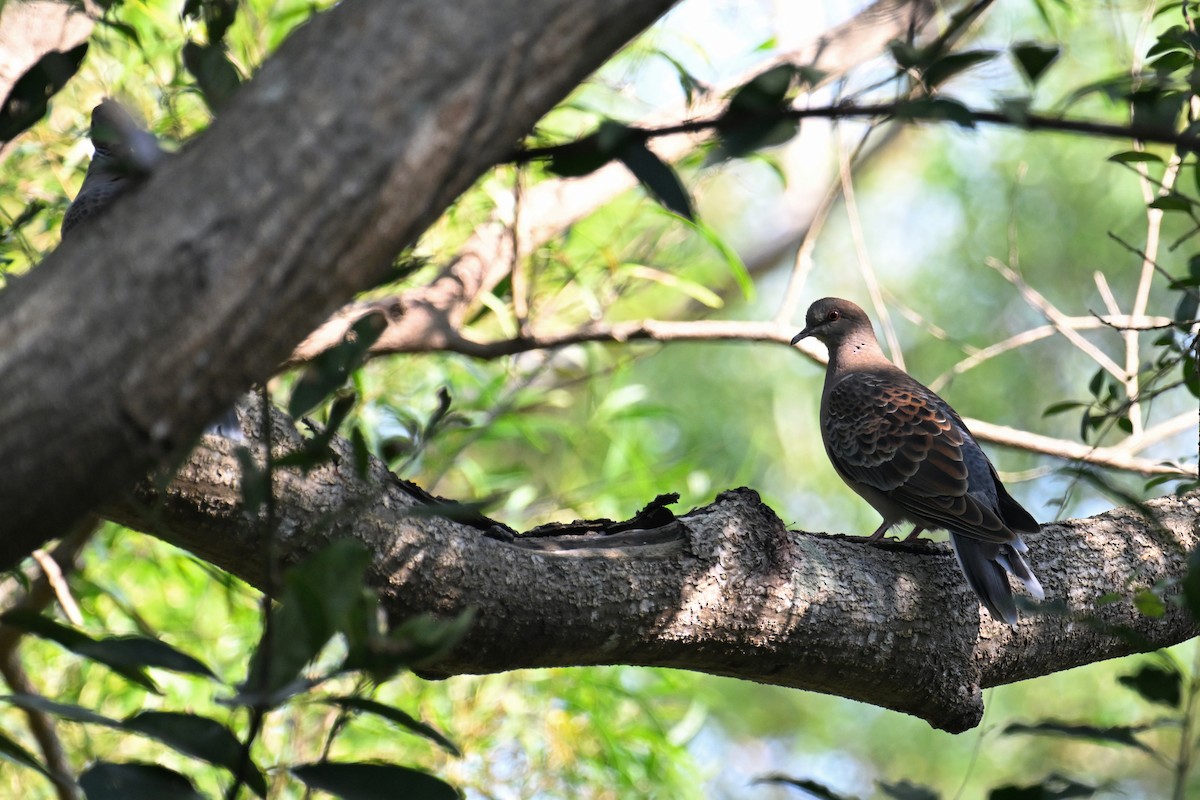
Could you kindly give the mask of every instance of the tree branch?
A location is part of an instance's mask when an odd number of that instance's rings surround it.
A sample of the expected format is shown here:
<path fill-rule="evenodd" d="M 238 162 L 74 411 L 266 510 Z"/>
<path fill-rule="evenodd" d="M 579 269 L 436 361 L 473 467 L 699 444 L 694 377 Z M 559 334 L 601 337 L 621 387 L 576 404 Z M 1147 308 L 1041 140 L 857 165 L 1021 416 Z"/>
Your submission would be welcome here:
<path fill-rule="evenodd" d="M 857 119 L 901 119 L 913 121 L 927 121 L 954 122 L 961 125 L 991 124 L 1031 131 L 1074 133 L 1103 138 L 1135 139 L 1143 142 L 1170 145 L 1189 150 L 1200 149 L 1200 136 L 1142 124 L 1123 124 L 1034 114 L 1011 115 L 1003 112 L 971 109 L 954 101 L 954 117 L 942 115 L 951 113 L 948 109 L 918 105 L 931 99 L 941 100 L 946 98 L 935 97 L 891 103 L 865 104 L 846 102 L 823 106 L 780 109 L 776 112 L 779 120 L 829 119 L 834 120 Z M 723 116 L 713 116 L 659 127 L 630 127 L 630 136 L 641 141 L 682 134 L 692 134 L 717 128 L 724 122 Z M 524 148 L 510 153 L 509 160 L 515 164 L 549 159 L 576 142 Z"/>
<path fill-rule="evenodd" d="M 600 524 L 558 526 L 509 541 L 481 520 L 471 525 L 431 515 L 427 497 L 373 460 L 364 479 L 355 474 L 349 444 L 335 440 L 336 459 L 306 475 L 285 469 L 277 473 L 279 552 L 289 563 L 334 538 L 353 537 L 373 552 L 372 580 L 394 620 L 423 612 L 448 615 L 476 608 L 476 623 L 457 649 L 429 669 L 440 676 L 546 666 L 627 664 L 683 668 L 836 694 L 919 716 L 936 727 L 959 732 L 980 722 L 982 689 L 1183 640 L 1198 633 L 1188 613 L 1172 604 L 1161 619 L 1145 618 L 1130 601 L 1095 606 L 1102 595 L 1180 578 L 1186 573 L 1188 552 L 1197 544 L 1200 494 L 1149 502 L 1150 520 L 1131 509 L 1050 525 L 1029 539 L 1034 563 L 1051 599 L 1065 605 L 1075 617 L 1027 614 L 1018 628 L 988 619 L 961 580 L 948 547 L 928 542 L 872 546 L 844 537 L 792 531 L 748 489 L 727 493 L 677 519 L 621 528 Z M 228 442 L 208 437 L 164 492 L 143 484 L 135 499 L 104 509 L 107 516 L 175 543 L 261 587 L 268 570 L 258 522 L 241 513 L 236 462 Z M 291 422 L 277 412 L 274 421 L 280 454 L 300 444 Z"/>
<path fill-rule="evenodd" d="M 0 384 L 19 388 L 0 409 L 0 463 L 6 464 L 5 490 L 0 496 L 0 565 L 8 566 L 158 465 L 181 456 L 203 427 L 255 381 L 268 378 L 301 338 L 352 296 L 383 279 L 393 258 L 484 171 L 502 159 L 538 119 L 617 49 L 671 5 L 670 0 L 465 0 L 452 4 L 421 0 L 398 5 L 388 0 L 346 0 L 295 31 L 202 136 L 48 257 L 38 268 L 0 293 Z"/>

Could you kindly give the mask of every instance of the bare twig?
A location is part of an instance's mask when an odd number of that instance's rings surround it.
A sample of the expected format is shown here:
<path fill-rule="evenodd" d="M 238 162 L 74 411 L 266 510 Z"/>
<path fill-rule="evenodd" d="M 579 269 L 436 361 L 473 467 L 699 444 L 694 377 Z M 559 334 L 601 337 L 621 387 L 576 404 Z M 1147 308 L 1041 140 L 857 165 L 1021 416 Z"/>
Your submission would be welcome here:
<path fill-rule="evenodd" d="M 869 257 L 858 211 L 850 168 L 850 158 L 839 139 L 838 150 L 840 182 L 852 238 L 856 252 L 859 269 L 888 344 L 891 358 L 898 367 L 904 369 L 904 360 L 898 337 L 883 299 L 882 292 Z"/>
<path fill-rule="evenodd" d="M 76 625 L 83 625 L 82 614 L 72 594 L 66 580 L 63 570 L 58 561 L 44 550 L 38 549 L 33 552 L 32 556 L 42 570 L 44 577 L 68 620 Z"/>
<path fill-rule="evenodd" d="M 997 271 L 1014 286 L 1030 306 L 1041 313 L 1054 327 L 1064 337 L 1104 369 L 1123 382 L 1125 378 L 1124 370 L 1102 351 L 1077 333 L 1075 329 L 1066 322 L 1070 319 L 1037 291 L 1025 282 L 1023 278 L 1007 265 L 992 257 L 988 257 L 984 263 Z"/>
<path fill-rule="evenodd" d="M 973 352 L 929 384 L 936 391 L 940 391 L 954 378 L 1001 354 L 1054 335 L 1059 329 L 1054 325 L 1048 324 L 1026 330 L 987 347 Z M 1109 317 L 1092 316 L 1086 317 L 1064 317 L 1060 319 L 1061 326 L 1075 330 L 1084 330 L 1111 327 L 1123 329 L 1130 326 L 1137 326 L 1143 329 L 1157 329 L 1171 325 L 1173 321 L 1165 317 L 1144 317 L 1136 318 L 1124 315 Z"/>
<path fill-rule="evenodd" d="M 1146 210 L 1147 228 L 1146 243 L 1138 285 L 1130 313 L 1134 316 L 1143 316 L 1147 307 L 1154 274 L 1161 233 L 1164 210 L 1148 206 Z M 1121 333 L 1125 349 L 1125 392 L 1130 401 L 1127 415 L 1134 437 L 1143 431 L 1141 405 L 1137 398 L 1140 394 L 1140 331 L 1136 328 L 1128 328 Z M 1182 162 L 1177 153 L 1171 156 L 1163 176 L 1159 196 L 1170 194 Z M 1139 163 L 1144 194 L 1154 195 L 1146 178 L 1146 164 Z"/>

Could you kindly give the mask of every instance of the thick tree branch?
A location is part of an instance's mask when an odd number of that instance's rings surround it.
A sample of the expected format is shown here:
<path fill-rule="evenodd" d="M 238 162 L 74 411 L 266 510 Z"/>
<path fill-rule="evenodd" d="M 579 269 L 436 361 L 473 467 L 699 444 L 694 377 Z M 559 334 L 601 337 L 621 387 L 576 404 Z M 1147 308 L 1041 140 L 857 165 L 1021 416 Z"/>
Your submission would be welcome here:
<path fill-rule="evenodd" d="M 5 491 L 0 494 L 0 564 L 9 565 L 156 466 L 181 455 L 202 427 L 255 381 L 267 378 L 301 338 L 356 293 L 382 279 L 396 253 L 411 243 L 478 175 L 501 159 L 541 116 L 618 48 L 671 5 L 670 0 L 464 0 L 459 3 L 347 0 L 295 31 L 204 135 L 47 258 L 35 271 L 0 294 L 0 384 L 14 388 L 0 412 L 0 460 L 5 466 Z"/>
<path fill-rule="evenodd" d="M 432 515 L 420 494 L 373 461 L 365 479 L 355 475 L 350 450 L 339 440 L 336 459 L 305 476 L 292 472 L 277 473 L 279 552 L 290 562 L 335 537 L 352 537 L 365 543 L 374 554 L 373 579 L 394 619 L 422 612 L 451 615 L 473 606 L 477 622 L 456 650 L 431 669 L 442 676 L 554 665 L 629 664 L 684 668 L 837 694 L 920 716 L 934 726 L 958 732 L 979 723 L 982 689 L 1190 638 L 1198 631 L 1190 616 L 1174 606 L 1162 619 L 1143 617 L 1129 601 L 1095 607 L 1100 596 L 1178 578 L 1186 573 L 1187 555 L 1200 538 L 1200 495 L 1152 501 L 1149 521 L 1131 509 L 1050 525 L 1029 539 L 1034 563 L 1051 599 L 1088 619 L 1026 614 L 1019 628 L 1011 628 L 988 619 L 961 580 L 948 547 L 930 542 L 876 547 L 842 537 L 792 531 L 749 490 L 732 491 L 676 520 L 608 535 L 557 530 L 509 541 L 495 532 Z M 175 543 L 261 587 L 267 568 L 260 524 L 240 511 L 238 470 L 227 441 L 207 438 L 164 492 L 143 485 L 136 498 L 104 510 L 112 518 Z M 296 447 L 299 439 L 286 417 L 275 415 L 280 452 Z"/>

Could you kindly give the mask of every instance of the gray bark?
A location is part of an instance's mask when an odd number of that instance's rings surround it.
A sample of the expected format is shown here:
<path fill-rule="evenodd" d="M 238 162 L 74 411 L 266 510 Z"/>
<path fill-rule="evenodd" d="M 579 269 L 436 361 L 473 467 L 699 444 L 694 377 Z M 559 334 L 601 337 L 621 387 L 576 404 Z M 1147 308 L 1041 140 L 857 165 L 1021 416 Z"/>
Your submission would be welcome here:
<path fill-rule="evenodd" d="M 348 0 L 297 30 L 239 93 L 212 127 L 105 214 L 80 230 L 30 274 L 0 293 L 0 384 L 8 388 L 0 412 L 0 463 L 5 466 L 0 504 L 0 566 L 11 564 L 155 467 L 181 457 L 202 427 L 255 381 L 267 378 L 301 339 L 353 295 L 385 277 L 392 259 L 486 169 L 503 158 L 541 116 L 611 54 L 671 5 L 671 0 L 463 0 L 459 2 Z"/>
<path fill-rule="evenodd" d="M 1050 525 L 1029 539 L 1030 557 L 1051 601 L 1063 603 L 1071 615 L 1026 613 L 1016 629 L 989 619 L 963 581 L 947 545 L 925 542 L 871 546 L 847 537 L 789 530 L 748 488 L 730 492 L 668 524 L 605 535 L 602 530 L 512 539 L 428 513 L 423 500 L 377 461 L 359 478 L 346 443 L 337 442 L 338 459 L 304 476 L 291 470 L 276 473 L 277 550 L 286 564 L 340 536 L 363 541 L 373 555 L 372 581 L 380 590 L 384 607 L 395 620 L 424 612 L 450 616 L 475 607 L 477 621 L 459 647 L 430 669 L 438 675 L 493 672 L 528 667 L 617 664 L 676 667 L 835 694 L 919 716 L 938 728 L 960 732 L 980 722 L 983 689 L 1184 640 L 1198 633 L 1190 614 L 1172 604 L 1163 618 L 1143 617 L 1129 600 L 1095 607 L 1101 595 L 1144 587 L 1186 574 L 1188 553 L 1200 540 L 1200 494 L 1150 502 L 1148 519 L 1133 508 Z M 266 586 L 268 570 L 263 524 L 241 510 L 238 468 L 228 442 L 209 436 L 164 491 L 145 483 L 135 497 L 104 510 L 109 517 L 172 542 L 258 586 Z M 279 456 L 300 444 L 293 426 L 277 412 L 274 434 Z"/>

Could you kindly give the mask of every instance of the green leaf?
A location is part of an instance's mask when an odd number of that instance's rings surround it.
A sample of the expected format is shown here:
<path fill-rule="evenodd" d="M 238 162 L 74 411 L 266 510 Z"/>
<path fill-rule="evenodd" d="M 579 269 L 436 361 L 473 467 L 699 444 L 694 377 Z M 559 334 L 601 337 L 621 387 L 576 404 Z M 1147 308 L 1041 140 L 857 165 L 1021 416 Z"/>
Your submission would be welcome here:
<path fill-rule="evenodd" d="M 993 789 L 988 796 L 988 800 L 1068 800 L 1091 797 L 1097 792 L 1098 788 L 1056 775 L 1050 775 L 1042 783 L 1021 787 L 1009 785 Z"/>
<path fill-rule="evenodd" d="M 1173 134 L 1176 130 L 1176 124 L 1186 97 L 1182 92 L 1166 91 L 1156 87 L 1150 87 L 1132 92 L 1129 96 L 1132 107 L 1132 121 L 1135 127 L 1154 133 Z"/>
<path fill-rule="evenodd" d="M 975 124 L 974 115 L 964 104 L 951 99 L 940 97 L 929 97 L 898 103 L 895 108 L 894 117 L 903 120 L 942 120 L 954 122 L 965 128 L 973 128 Z"/>
<path fill-rule="evenodd" d="M 1182 211 L 1186 212 L 1190 211 L 1192 204 L 1188 199 L 1178 194 L 1173 193 L 1156 198 L 1147 207 L 1168 211 Z"/>
<path fill-rule="evenodd" d="M 1181 360 L 1182 377 L 1185 385 L 1189 392 L 1194 396 L 1200 398 L 1200 365 L 1194 355 L 1187 353 Z"/>
<path fill-rule="evenodd" d="M 905 781 L 891 784 L 880 781 L 877 785 L 884 796 L 898 800 L 939 800 L 938 793 L 927 787 Z"/>
<path fill-rule="evenodd" d="M 266 469 L 260 468 L 255 461 L 254 455 L 246 446 L 239 446 L 235 451 L 235 455 L 239 463 L 241 475 L 240 488 L 245 513 L 256 517 L 269 496 L 270 487 Z"/>
<path fill-rule="evenodd" d="M 604 120 L 594 132 L 580 139 L 554 148 L 546 165 L 547 170 L 562 177 L 578 177 L 589 174 L 617 158 L 619 152 L 631 138 L 633 134 L 629 127 L 613 120 Z"/>
<path fill-rule="evenodd" d="M 344 763 L 323 762 L 293 767 L 289 770 L 309 787 L 327 792 L 345 800 L 394 800 L 400 796 L 408 800 L 458 800 L 460 795 L 453 787 L 436 777 L 418 770 L 398 765 L 374 763 Z"/>
<path fill-rule="evenodd" d="M 120 721 L 107 717 L 80 706 L 52 701 L 39 695 L 19 694 L 0 696 L 0 701 L 4 701 L 23 709 L 40 711 L 68 721 L 101 725 L 112 728 L 119 729 L 123 725 Z"/>
<path fill-rule="evenodd" d="M 1138 693 L 1141 697 L 1149 702 L 1162 704 L 1172 708 L 1179 708 L 1182 698 L 1182 676 L 1178 671 L 1154 665 L 1145 665 L 1135 674 L 1119 676 L 1118 683 Z"/>
<path fill-rule="evenodd" d="M 930 56 L 929 51 L 924 48 L 917 47 L 900 40 L 895 40 L 888 44 L 890 52 L 898 66 L 905 70 L 917 68 L 926 63 Z"/>
<path fill-rule="evenodd" d="M 315 658 L 336 633 L 344 632 L 352 638 L 366 635 L 360 630 L 372 622 L 363 606 L 366 568 L 370 558 L 365 546 L 353 539 L 337 539 L 286 572 L 282 597 L 252 659 L 250 673 L 242 693 L 284 697 L 294 689 L 306 688 L 298 678 L 305 666 Z"/>
<path fill-rule="evenodd" d="M 222 40 L 226 32 L 235 20 L 238 6 L 237 0 L 187 0 L 182 11 L 182 16 L 204 21 L 210 45 L 215 44 Z"/>
<path fill-rule="evenodd" d="M 619 159 L 658 202 L 667 209 L 688 220 L 694 220 L 694 214 L 690 197 L 673 169 L 665 163 L 647 147 L 644 141 L 631 139 L 619 153 Z"/>
<path fill-rule="evenodd" d="M 369 470 L 371 453 L 361 427 L 357 425 L 350 431 L 350 439 L 353 455 L 356 475 L 361 478 L 365 478 Z"/>
<path fill-rule="evenodd" d="M 1053 416 L 1076 408 L 1089 406 L 1088 403 L 1077 401 L 1063 401 L 1049 406 L 1044 410 L 1042 416 L 1045 417 Z"/>
<path fill-rule="evenodd" d="M 146 711 L 125 719 L 123 726 L 126 730 L 144 735 L 164 743 L 179 752 L 225 769 L 235 776 L 244 765 L 243 781 L 261 798 L 267 795 L 267 784 L 262 773 L 252 762 L 244 761 L 243 747 L 237 738 L 227 727 L 210 718 L 186 713 Z"/>
<path fill-rule="evenodd" d="M 1176 327 L 1185 332 L 1189 331 L 1200 312 L 1200 292 L 1193 291 L 1183 291 L 1175 310 L 1174 319 Z"/>
<path fill-rule="evenodd" d="M 75 651 L 80 654 L 109 665 L 120 664 L 131 668 L 152 667 L 185 674 L 191 674 L 213 679 L 218 679 L 211 669 L 197 659 L 159 640 L 140 636 L 121 636 L 117 637 L 106 637 L 84 645 Z"/>
<path fill-rule="evenodd" d="M 1044 73 L 1057 59 L 1060 53 L 1060 48 L 1054 45 L 1044 45 L 1033 42 L 1023 42 L 1012 46 L 1011 52 L 1022 72 L 1031 85 L 1036 85 Z"/>
<path fill-rule="evenodd" d="M 449 739 L 432 727 L 416 719 L 400 709 L 366 698 L 354 696 L 321 697 L 320 702 L 333 705 L 358 712 L 367 713 L 384 718 L 434 742 L 454 756 L 461 756 L 461 752 Z"/>
<path fill-rule="evenodd" d="M 1149 730 L 1149 726 L 1117 726 L 1104 728 L 1091 726 L 1046 721 L 1034 724 L 1011 723 L 1002 731 L 1002 735 L 1027 734 L 1056 736 L 1125 746 L 1148 752 L 1153 752 L 1149 747 L 1136 738 L 1136 734 Z"/>
<path fill-rule="evenodd" d="M 772 774 L 755 779 L 754 784 L 773 784 L 789 786 L 799 789 L 820 800 L 853 800 L 850 796 L 841 794 L 834 791 L 822 784 L 809 779 L 799 779 L 777 774 Z"/>
<path fill-rule="evenodd" d="M 793 65 L 783 64 L 770 69 L 756 76 L 734 92 L 716 127 L 718 144 L 712 155 L 712 161 L 718 161 L 741 157 L 755 150 L 784 143 L 792 138 L 799 129 L 799 119 L 786 117 L 787 95 L 798 73 Z"/>
<path fill-rule="evenodd" d="M 194 77 L 206 103 L 214 114 L 218 113 L 228 102 L 240 86 L 242 79 L 238 71 L 229 59 L 228 54 L 221 44 L 202 45 L 189 41 L 183 47 L 183 62 L 186 68 Z"/>
<path fill-rule="evenodd" d="M 380 683 L 403 667 L 417 667 L 443 657 L 459 642 L 473 624 L 475 613 L 473 609 L 468 609 L 456 617 L 448 619 L 426 614 L 419 615 L 406 620 L 385 636 L 373 634 L 351 640 L 345 663 L 345 668 L 366 670 Z"/>
<path fill-rule="evenodd" d="M 33 769 L 50 778 L 52 774 L 31 753 L 4 733 L 0 733 L 0 757 L 15 764 Z"/>
<path fill-rule="evenodd" d="M 1142 589 L 1135 593 L 1133 600 L 1135 606 L 1141 615 L 1155 619 L 1160 618 L 1166 613 L 1166 607 L 1161 597 L 1147 589 Z"/>
<path fill-rule="evenodd" d="M 935 88 L 956 75 L 977 65 L 993 59 L 997 55 L 996 51 L 980 50 L 948 54 L 934 61 L 925 68 L 922 73 L 922 80 L 928 88 Z"/>
<path fill-rule="evenodd" d="M 142 763 L 115 763 L 102 761 L 92 764 L 79 778 L 79 784 L 88 800 L 170 800 L 207 800 L 191 783 L 185 776 L 159 765 Z"/>
<path fill-rule="evenodd" d="M 799 119 L 776 116 L 756 116 L 732 118 L 723 117 L 717 128 L 717 145 L 708 160 L 712 163 L 743 157 L 755 151 L 785 143 L 795 136 L 799 129 Z"/>
<path fill-rule="evenodd" d="M 145 672 L 142 664 L 138 663 L 122 645 L 114 643 L 116 639 L 96 640 L 82 632 L 60 624 L 53 620 L 30 610 L 16 609 L 0 614 L 0 622 L 56 643 L 70 651 L 104 665 L 134 683 L 153 693 L 160 693 L 155 683 Z"/>
<path fill-rule="evenodd" d="M 1154 163 L 1164 163 L 1161 157 L 1149 152 L 1141 151 L 1124 151 L 1108 157 L 1107 161 L 1118 163 L 1137 163 L 1141 162 Z"/>
<path fill-rule="evenodd" d="M 342 386 L 352 372 L 364 362 L 372 346 L 387 328 L 387 321 L 382 312 L 372 311 L 354 322 L 339 344 L 317 355 L 308 365 L 294 387 L 288 403 L 288 413 L 297 419 L 310 412 Z"/>
<path fill-rule="evenodd" d="M 732 114 L 736 116 L 747 115 L 751 116 L 772 115 L 783 105 L 796 74 L 796 68 L 789 64 L 782 64 L 762 72 L 735 90 L 729 101 L 725 116 Z"/>
<path fill-rule="evenodd" d="M 86 42 L 68 51 L 52 51 L 45 54 L 16 81 L 0 108 L 0 143 L 10 141 L 37 122 L 46 113 L 49 99 L 59 91 L 78 70 L 88 49 Z"/>
<path fill-rule="evenodd" d="M 1148 67 L 1160 73 L 1168 73 L 1183 69 L 1191 68 L 1195 61 L 1194 56 L 1190 53 L 1179 51 L 1167 52 L 1147 65 Z"/>

